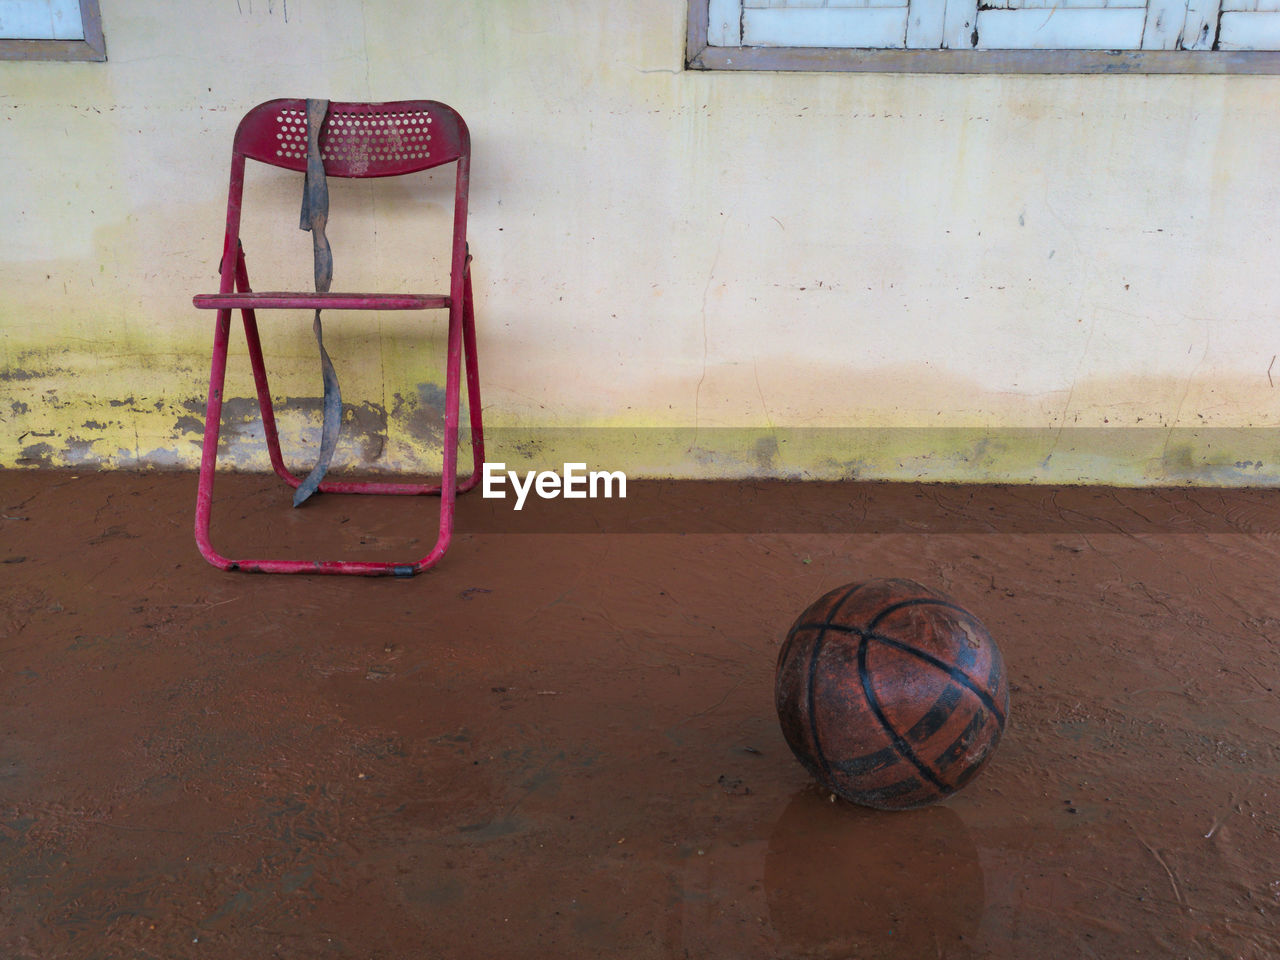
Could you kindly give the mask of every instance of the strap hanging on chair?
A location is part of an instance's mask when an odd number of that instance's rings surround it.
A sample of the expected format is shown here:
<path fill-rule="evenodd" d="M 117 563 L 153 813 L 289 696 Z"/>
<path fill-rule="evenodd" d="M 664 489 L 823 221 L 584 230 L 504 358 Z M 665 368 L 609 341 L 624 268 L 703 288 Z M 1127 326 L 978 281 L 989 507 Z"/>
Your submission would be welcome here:
<path fill-rule="evenodd" d="M 328 101 L 308 99 L 307 104 L 307 122 L 308 138 L 307 165 L 299 228 L 312 232 L 313 241 L 315 289 L 317 293 L 329 293 L 332 276 L 332 252 L 325 233 L 328 211 L 328 193 L 324 167 L 319 145 L 320 134 L 328 108 Z M 324 392 L 323 405 L 323 423 L 319 456 L 316 465 L 295 491 L 292 504 L 297 507 L 310 497 L 317 489 L 329 467 L 336 447 L 341 421 L 341 393 L 335 370 L 323 343 L 321 319 L 321 311 L 316 308 L 313 321 L 313 330 L 318 345 Z"/>

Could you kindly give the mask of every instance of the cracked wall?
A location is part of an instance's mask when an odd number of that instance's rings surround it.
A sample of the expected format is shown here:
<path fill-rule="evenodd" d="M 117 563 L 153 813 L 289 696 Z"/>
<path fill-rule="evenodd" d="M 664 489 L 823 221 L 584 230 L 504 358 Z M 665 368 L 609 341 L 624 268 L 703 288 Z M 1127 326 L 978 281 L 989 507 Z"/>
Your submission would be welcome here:
<path fill-rule="evenodd" d="M 277 95 L 361 99 L 435 98 L 453 104 L 471 124 L 475 151 L 470 234 L 491 460 L 557 467 L 564 457 L 637 474 L 1236 484 L 1280 481 L 1274 303 L 1280 300 L 1276 270 L 1280 101 L 1273 78 L 712 74 L 682 70 L 685 3 L 326 4 L 200 0 L 178 6 L 119 0 L 104 11 L 107 64 L 0 64 L 0 466 L 193 467 L 198 460 L 212 323 L 189 298 L 215 288 L 230 141 L 239 115 Z M 438 460 L 444 341 L 438 318 L 327 313 L 325 333 L 347 400 L 337 469 L 428 472 Z M 413 182 L 334 183 L 329 229 L 335 256 L 334 289 L 439 290 L 444 279 L 451 176 L 436 173 Z M 251 271 L 259 288 L 306 287 L 311 274 L 309 237 L 296 229 L 300 182 L 294 175 L 251 167 L 244 230 Z M 314 458 L 320 375 L 306 315 L 261 317 L 287 460 L 304 465 Z M 226 465 L 259 470 L 268 462 L 238 330 L 227 388 Z"/>

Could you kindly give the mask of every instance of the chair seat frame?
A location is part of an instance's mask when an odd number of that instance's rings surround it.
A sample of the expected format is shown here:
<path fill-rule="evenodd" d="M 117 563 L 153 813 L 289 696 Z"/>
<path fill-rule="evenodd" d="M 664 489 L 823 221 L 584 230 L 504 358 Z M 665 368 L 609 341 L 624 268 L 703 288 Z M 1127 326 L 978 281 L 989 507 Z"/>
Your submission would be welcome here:
<path fill-rule="evenodd" d="M 435 101 L 331 104 L 320 139 L 327 177 L 392 177 L 455 162 L 456 176 L 449 294 L 406 294 L 252 291 L 240 234 L 240 219 L 247 158 L 305 173 L 306 156 L 298 142 L 303 141 L 306 101 L 281 99 L 258 105 L 242 119 L 234 140 L 219 293 L 193 297 L 196 308 L 217 310 L 195 518 L 195 538 L 202 557 L 218 569 L 250 572 L 412 576 L 432 567 L 443 557 L 452 539 L 455 496 L 477 486 L 482 472 L 484 447 L 470 263 L 466 235 L 470 156 L 469 134 L 464 121 L 452 108 Z M 322 480 L 320 493 L 440 497 L 439 527 L 433 548 L 421 558 L 399 562 L 225 557 L 212 546 L 210 529 L 232 315 L 240 312 L 268 451 L 274 472 L 294 489 L 302 482 L 283 462 L 256 314 L 259 309 L 446 310 L 448 317 L 442 475 L 439 483 Z M 473 459 L 471 476 L 457 481 L 461 381 L 464 361 Z"/>

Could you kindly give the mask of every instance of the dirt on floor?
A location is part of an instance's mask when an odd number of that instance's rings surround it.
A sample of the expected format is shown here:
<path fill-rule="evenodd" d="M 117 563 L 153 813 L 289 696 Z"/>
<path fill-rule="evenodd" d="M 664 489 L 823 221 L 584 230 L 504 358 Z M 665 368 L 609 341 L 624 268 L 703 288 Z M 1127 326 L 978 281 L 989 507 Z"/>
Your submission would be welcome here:
<path fill-rule="evenodd" d="M 192 540 L 193 475 L 19 471 L 0 473 L 0 953 L 7 958 L 952 958 L 1280 957 L 1280 590 L 1280 492 L 824 484 L 632 483 L 626 501 L 512 502 L 463 498 L 454 543 L 439 567 L 413 580 L 224 574 L 202 561 Z M 946 592 L 983 620 L 1002 649 L 1011 683 L 1010 723 L 990 763 L 965 789 L 938 805 L 896 814 L 854 807 L 817 788 L 783 741 L 773 703 L 774 661 L 791 622 L 811 601 L 840 584 L 893 575 Z M 431 546 L 438 500 L 321 496 L 298 511 L 274 477 L 220 475 L 213 540 L 226 554 L 412 560 Z"/>

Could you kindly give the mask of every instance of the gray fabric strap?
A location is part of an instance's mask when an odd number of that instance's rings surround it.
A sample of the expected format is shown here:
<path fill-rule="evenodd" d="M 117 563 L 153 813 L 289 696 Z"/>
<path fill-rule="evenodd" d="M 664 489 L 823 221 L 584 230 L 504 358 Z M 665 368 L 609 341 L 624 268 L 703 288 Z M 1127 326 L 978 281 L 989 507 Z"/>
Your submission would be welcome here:
<path fill-rule="evenodd" d="M 332 254 L 325 232 L 328 213 L 328 193 L 324 167 L 319 145 L 320 134 L 328 107 L 328 101 L 308 99 L 307 104 L 307 122 L 308 136 L 307 167 L 300 218 L 300 228 L 312 232 L 313 241 L 315 289 L 317 293 L 329 293 L 332 276 Z M 318 345 L 324 392 L 323 405 L 323 423 L 319 456 L 316 465 L 294 493 L 293 504 L 296 508 L 316 491 L 329 467 L 335 450 L 340 428 L 342 400 L 336 373 L 323 343 L 321 319 L 321 311 L 316 309 L 313 320 L 313 330 Z"/>

